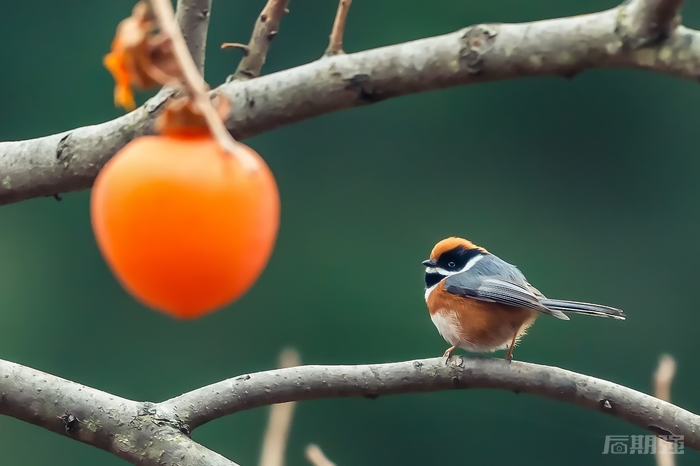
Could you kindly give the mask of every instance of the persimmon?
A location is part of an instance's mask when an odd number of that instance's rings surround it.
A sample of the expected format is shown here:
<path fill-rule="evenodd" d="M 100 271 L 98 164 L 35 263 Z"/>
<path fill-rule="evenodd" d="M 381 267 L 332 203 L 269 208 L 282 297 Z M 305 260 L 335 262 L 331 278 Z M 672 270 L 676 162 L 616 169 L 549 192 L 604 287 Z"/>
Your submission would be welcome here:
<path fill-rule="evenodd" d="M 273 175 L 261 157 L 250 147 L 237 143 L 238 150 L 248 153 L 228 154 L 207 131 L 185 131 L 177 128 L 162 135 L 140 137 L 129 143 L 108 162 L 97 177 L 91 195 L 91 219 L 98 246 L 112 272 L 127 291 L 145 305 L 179 318 L 195 318 L 225 306 L 245 293 L 257 279 L 267 264 L 275 243 L 279 224 L 279 194 Z M 251 170 L 243 165 L 241 154 L 253 160 L 258 168 Z"/>

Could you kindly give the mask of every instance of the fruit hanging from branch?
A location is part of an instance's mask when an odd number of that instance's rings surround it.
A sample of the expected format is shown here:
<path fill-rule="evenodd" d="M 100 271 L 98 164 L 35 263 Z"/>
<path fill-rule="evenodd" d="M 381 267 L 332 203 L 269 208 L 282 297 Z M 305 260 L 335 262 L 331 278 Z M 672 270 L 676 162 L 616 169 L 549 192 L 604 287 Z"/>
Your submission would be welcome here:
<path fill-rule="evenodd" d="M 136 138 L 119 151 L 103 168 L 96 179 L 91 196 L 91 218 L 97 244 L 109 267 L 123 287 L 137 300 L 150 307 L 179 318 L 196 318 L 229 304 L 247 291 L 262 273 L 272 252 L 278 231 L 280 210 L 278 189 L 272 173 L 262 158 L 251 148 L 232 139 L 226 131 L 222 136 L 222 117 L 229 113 L 229 102 L 222 96 L 216 96 L 216 110 L 206 93 L 182 69 L 182 60 L 163 26 L 157 34 L 150 10 L 141 2 L 118 29 L 112 50 L 105 62 L 116 80 L 115 96 L 118 104 L 131 106 L 130 84 L 182 84 L 182 97 L 169 99 L 156 123 L 159 134 Z"/>

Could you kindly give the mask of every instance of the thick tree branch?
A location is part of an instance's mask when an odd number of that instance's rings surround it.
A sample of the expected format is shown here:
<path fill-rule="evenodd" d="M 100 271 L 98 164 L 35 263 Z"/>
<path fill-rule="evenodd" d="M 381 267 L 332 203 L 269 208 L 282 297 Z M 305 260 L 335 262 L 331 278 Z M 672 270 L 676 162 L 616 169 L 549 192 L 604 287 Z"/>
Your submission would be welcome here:
<path fill-rule="evenodd" d="M 280 22 L 287 9 L 288 0 L 268 0 L 257 20 L 249 43 L 246 47 L 241 44 L 223 44 L 222 48 L 232 47 L 244 49 L 244 55 L 232 79 L 249 79 L 258 77 L 265 62 L 266 58 L 271 42 L 277 34 Z"/>
<path fill-rule="evenodd" d="M 346 366 L 302 366 L 244 375 L 203 387 L 159 404 L 137 403 L 12 363 L 0 360 L 0 413 L 20 419 L 108 451 L 135 464 L 148 466 L 166 464 L 222 466 L 233 466 L 230 461 L 192 441 L 186 433 L 212 420 L 244 410 L 285 402 L 336 397 L 363 397 L 373 399 L 379 396 L 456 389 L 483 388 L 510 390 L 559 400 L 615 416 L 659 435 L 683 435 L 685 446 L 700 450 L 700 417 L 662 400 L 610 382 L 558 368 L 516 361 L 510 364 L 502 359 L 467 359 L 456 355 L 447 366 L 442 358 L 438 358 L 383 364 Z"/>
<path fill-rule="evenodd" d="M 324 398 L 353 397 L 374 398 L 385 395 L 426 392 L 441 390 L 479 388 L 501 389 L 531 394 L 571 403 L 620 418 L 656 434 L 684 435 L 685 446 L 700 450 L 700 416 L 649 395 L 603 380 L 558 368 L 522 362 L 509 362 L 499 359 L 469 359 L 457 356 L 447 366 L 442 358 L 383 364 L 347 366 L 303 366 L 257 373 L 233 378 L 198 389 L 162 403 L 157 408 L 159 415 L 166 417 L 178 416 L 193 429 L 214 419 L 240 411 L 276 403 Z"/>
<path fill-rule="evenodd" d="M 621 32 L 629 38 L 633 47 L 641 47 L 664 38 L 677 26 L 677 19 L 683 0 L 642 0 L 631 2 L 627 8 L 621 10 Z"/>
<path fill-rule="evenodd" d="M 159 419 L 155 414 L 155 408 L 149 403 L 138 403 L 13 363 L 0 360 L 0 414 L 8 415 L 107 451 L 133 464 L 145 466 L 179 465 L 190 466 L 205 464 L 209 466 L 236 466 L 234 463 L 192 441 L 183 431 L 187 431 L 186 426 L 176 420 Z"/>
<path fill-rule="evenodd" d="M 559 75 L 569 77 L 590 68 L 621 67 L 653 70 L 670 75 L 695 80 L 700 77 L 700 32 L 680 26 L 670 31 L 668 37 L 643 48 L 633 48 L 629 35 L 620 32 L 620 20 L 639 0 L 635 0 L 617 8 L 594 14 L 517 24 L 485 24 L 473 26 L 451 34 L 351 54 L 335 56 L 255 79 L 227 83 L 218 88 L 231 99 L 232 111 L 226 125 L 239 140 L 292 123 L 341 109 L 378 102 L 388 98 L 452 86 L 531 76 Z M 0 204 L 88 188 L 101 167 L 116 151 L 134 137 L 152 131 L 152 122 L 162 102 L 156 99 L 128 115 L 104 124 L 81 128 L 60 134 L 26 141 L 0 143 Z"/>
<path fill-rule="evenodd" d="M 211 10 L 212 0 L 178 0 L 177 5 L 176 18 L 191 55 L 200 73 L 203 74 L 204 69 L 206 45 L 207 36 Z"/>

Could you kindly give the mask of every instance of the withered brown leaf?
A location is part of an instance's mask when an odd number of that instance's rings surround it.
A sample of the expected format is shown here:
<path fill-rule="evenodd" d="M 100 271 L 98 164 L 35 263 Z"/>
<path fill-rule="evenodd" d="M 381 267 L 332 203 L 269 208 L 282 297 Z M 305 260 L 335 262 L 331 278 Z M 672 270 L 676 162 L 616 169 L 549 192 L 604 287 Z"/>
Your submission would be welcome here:
<path fill-rule="evenodd" d="M 131 85 L 144 90 L 157 85 L 176 86 L 182 79 L 181 72 L 174 55 L 171 41 L 157 31 L 149 6 L 146 2 L 140 1 L 134 6 L 131 16 L 125 19 L 119 24 L 111 46 L 111 52 L 104 57 L 104 65 L 111 73 L 115 81 L 115 88 L 114 97 L 115 105 L 121 106 L 128 110 L 132 110 L 136 107 Z"/>

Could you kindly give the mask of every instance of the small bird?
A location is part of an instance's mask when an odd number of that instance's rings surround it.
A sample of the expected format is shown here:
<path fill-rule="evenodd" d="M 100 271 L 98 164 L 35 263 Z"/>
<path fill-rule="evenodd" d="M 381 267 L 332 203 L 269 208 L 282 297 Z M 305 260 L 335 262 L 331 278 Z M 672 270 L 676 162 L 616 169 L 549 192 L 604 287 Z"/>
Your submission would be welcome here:
<path fill-rule="evenodd" d="M 447 363 L 454 349 L 461 348 L 473 352 L 490 352 L 508 348 L 505 360 L 512 361 L 514 345 L 540 314 L 547 314 L 563 320 L 570 320 L 564 312 L 612 318 L 622 320 L 626 319 L 623 311 L 609 306 L 547 298 L 529 283 L 517 267 L 506 262 L 468 240 L 457 237 L 451 237 L 438 242 L 433 249 L 428 260 L 422 261 L 425 268 L 425 298 L 431 318 L 439 333 L 452 346 L 443 353 Z"/>

